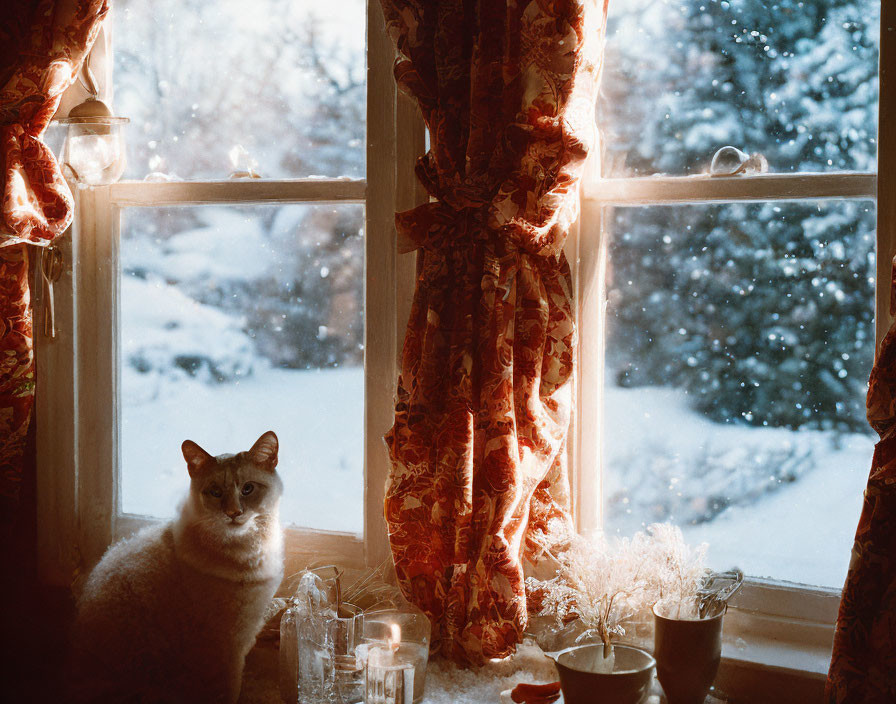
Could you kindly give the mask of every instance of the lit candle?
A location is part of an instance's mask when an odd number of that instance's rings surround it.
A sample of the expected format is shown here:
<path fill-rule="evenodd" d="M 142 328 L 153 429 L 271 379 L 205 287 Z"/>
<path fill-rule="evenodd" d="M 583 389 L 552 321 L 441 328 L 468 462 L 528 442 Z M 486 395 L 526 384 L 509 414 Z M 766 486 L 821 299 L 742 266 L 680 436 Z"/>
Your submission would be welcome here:
<path fill-rule="evenodd" d="M 401 652 L 401 630 L 398 624 L 393 623 L 389 625 L 390 632 L 384 645 L 371 647 L 368 654 L 366 673 L 365 698 L 366 704 L 412 704 L 413 700 L 415 664 L 408 654 Z"/>
<path fill-rule="evenodd" d="M 404 603 L 400 608 L 387 609 L 365 613 L 363 625 L 363 650 L 359 654 L 359 662 L 364 669 L 364 691 L 366 704 L 422 704 L 424 693 L 429 644 L 430 626 L 428 618 L 419 609 Z"/>
<path fill-rule="evenodd" d="M 399 648 L 401 637 L 401 630 L 399 625 L 395 623 L 390 625 L 390 634 L 387 640 L 388 646 L 394 657 L 394 655 Z"/>

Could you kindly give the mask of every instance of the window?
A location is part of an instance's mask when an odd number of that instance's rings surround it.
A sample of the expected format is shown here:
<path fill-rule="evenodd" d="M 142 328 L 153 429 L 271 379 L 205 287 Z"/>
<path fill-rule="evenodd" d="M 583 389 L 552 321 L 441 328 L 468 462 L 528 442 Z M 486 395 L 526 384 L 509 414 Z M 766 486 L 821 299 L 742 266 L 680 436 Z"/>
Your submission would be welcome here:
<path fill-rule="evenodd" d="M 893 222 L 876 198 L 878 1 L 635 0 L 612 3 L 599 121 L 603 146 L 599 174 L 584 184 L 579 233 L 568 242 L 575 267 L 580 338 L 576 425 L 571 440 L 578 527 L 629 532 L 645 521 L 676 519 L 692 539 L 710 541 L 716 566 L 741 563 L 754 577 L 733 615 L 734 634 L 782 639 L 750 616 L 786 617 L 815 665 L 823 663 L 870 455 L 870 437 L 861 422 L 861 398 L 875 343 L 890 323 L 882 293 L 888 289 Z M 131 117 L 127 181 L 79 192 L 79 220 L 67 259 L 73 265 L 56 287 L 58 339 L 39 341 L 38 451 L 41 555 L 45 572 L 64 582 L 79 563 L 95 561 L 110 542 L 165 509 L 149 491 L 176 491 L 177 445 L 188 434 L 214 452 L 226 450 L 245 416 L 306 444 L 284 452 L 284 465 L 310 463 L 340 474 L 339 481 L 318 487 L 297 467 L 304 495 L 284 510 L 291 570 L 312 556 L 376 565 L 389 554 L 380 508 L 389 463 L 380 438 L 391 425 L 395 376 L 414 274 L 414 258 L 396 256 L 392 212 L 423 201 L 411 168 L 425 141 L 415 108 L 396 94 L 391 73 L 393 53 L 376 2 L 346 1 L 327 6 L 271 0 L 243 15 L 238 0 L 217 4 L 123 0 L 116 5 L 114 72 L 117 110 Z M 769 173 L 706 174 L 715 150 L 727 144 L 763 156 Z M 314 425 L 288 406 L 299 378 L 312 398 L 345 394 L 344 402 L 318 414 L 339 423 Z M 794 529 L 794 497 L 807 515 L 825 512 L 825 532 Z M 825 491 L 835 477 L 844 500 L 834 522 Z M 214 406 L 227 425 L 196 418 Z M 368 46 L 338 44 L 360 36 L 366 20 Z M 816 559 L 822 537 L 831 562 Z M 271 391 L 260 398 L 249 377 Z M 195 344 L 196 338 L 216 340 L 209 350 Z M 286 326 L 296 339 L 281 345 Z M 159 444 L 145 442 L 151 426 Z"/>
<path fill-rule="evenodd" d="M 678 522 L 691 542 L 709 542 L 709 560 L 719 569 L 736 564 L 752 575 L 835 588 L 842 587 L 875 441 L 864 417 L 864 389 L 873 360 L 874 204 L 858 200 L 737 203 L 616 208 L 609 223 L 605 405 L 609 409 L 603 453 L 606 469 L 604 496 L 605 526 L 628 535 L 646 519 Z"/>
<path fill-rule="evenodd" d="M 891 323 L 886 311 L 893 243 L 884 220 L 876 224 L 879 1 L 803 3 L 756 0 L 611 3 L 599 119 L 603 153 L 586 187 L 577 249 L 580 334 L 579 401 L 576 455 L 580 529 L 600 527 L 624 536 L 655 520 L 677 522 L 690 542 L 709 542 L 709 563 L 718 570 L 739 564 L 751 578 L 726 626 L 726 637 L 775 644 L 764 662 L 788 666 L 799 659 L 781 656 L 781 643 L 803 652 L 797 667 L 821 674 L 827 669 L 839 591 L 844 580 L 875 438 L 864 420 L 864 396 L 876 344 Z M 709 175 L 713 153 L 728 144 L 754 156 L 738 174 Z"/>
<path fill-rule="evenodd" d="M 189 483 L 180 451 L 181 435 L 197 436 L 206 448 L 249 447 L 260 427 L 280 428 L 281 440 L 279 470 L 285 485 L 279 513 L 284 524 L 363 535 L 364 310 L 363 305 L 363 205 L 300 205 L 202 206 L 126 209 L 122 213 L 119 256 L 121 272 L 119 361 L 120 399 L 121 510 L 125 514 L 171 517 Z"/>
<path fill-rule="evenodd" d="M 419 202 L 411 167 L 423 147 L 423 129 L 409 101 L 396 95 L 391 72 L 393 53 L 375 2 L 368 17 L 364 0 L 346 0 L 326 6 L 269 0 L 250 8 L 235 0 L 217 4 L 121 0 L 92 60 L 93 73 L 112 76 L 117 111 L 130 117 L 126 178 L 113 186 L 79 190 L 78 223 L 64 245 L 71 268 L 56 286 L 58 338 L 39 340 L 42 397 L 38 411 L 44 573 L 60 582 L 69 582 L 73 569 L 96 562 L 109 543 L 150 521 L 171 516 L 188 481 L 178 447 L 188 436 L 214 454 L 247 448 L 264 430 L 274 429 L 281 439 L 280 472 L 286 484 L 280 517 L 287 529 L 288 572 L 313 559 L 331 559 L 347 565 L 378 564 L 388 553 L 381 508 L 388 460 L 380 439 L 391 424 L 396 367 L 413 281 L 413 261 L 394 252 L 393 212 Z"/>

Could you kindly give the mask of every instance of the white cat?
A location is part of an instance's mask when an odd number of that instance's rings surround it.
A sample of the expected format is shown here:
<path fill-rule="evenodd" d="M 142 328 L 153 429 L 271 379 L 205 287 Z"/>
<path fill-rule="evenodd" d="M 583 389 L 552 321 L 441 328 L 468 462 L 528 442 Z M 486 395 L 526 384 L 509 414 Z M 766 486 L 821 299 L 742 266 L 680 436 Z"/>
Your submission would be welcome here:
<path fill-rule="evenodd" d="M 174 521 L 146 529 L 110 548 L 87 580 L 79 602 L 72 646 L 72 693 L 79 701 L 162 703 L 235 702 L 239 696 L 244 660 L 263 624 L 264 613 L 283 576 L 283 552 L 278 513 L 282 484 L 276 473 L 278 440 L 271 430 L 260 437 L 248 452 L 213 457 L 189 439 L 181 446 L 191 478 L 189 494 Z"/>

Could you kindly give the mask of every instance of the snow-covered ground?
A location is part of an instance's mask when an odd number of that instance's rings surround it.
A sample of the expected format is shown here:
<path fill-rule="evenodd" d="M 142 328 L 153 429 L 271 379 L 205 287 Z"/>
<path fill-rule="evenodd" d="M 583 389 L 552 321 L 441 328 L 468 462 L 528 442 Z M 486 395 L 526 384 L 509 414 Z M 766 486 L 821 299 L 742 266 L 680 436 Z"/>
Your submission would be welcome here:
<path fill-rule="evenodd" d="M 124 512 L 168 517 L 173 514 L 189 483 L 180 445 L 191 438 L 213 454 L 246 450 L 265 430 L 274 429 L 282 442 L 279 470 L 285 481 L 282 522 L 321 529 L 360 533 L 363 528 L 363 371 L 359 366 L 310 370 L 275 368 L 259 354 L 240 313 L 197 302 L 184 293 L 185 285 L 163 263 L 122 277 L 122 495 Z M 604 491 L 607 529 L 626 536 L 647 523 L 669 520 L 680 524 L 690 542 L 707 542 L 712 567 L 740 566 L 749 574 L 833 587 L 843 583 L 873 448 L 873 435 L 717 424 L 690 410 L 684 391 L 656 387 L 620 388 L 607 381 L 605 400 Z"/>
<path fill-rule="evenodd" d="M 727 491 L 731 504 L 706 522 L 689 525 L 686 516 L 647 515 L 627 521 L 625 511 L 608 507 L 608 528 L 629 534 L 639 522 L 668 519 L 681 523 L 686 539 L 692 543 L 708 542 L 710 565 L 722 569 L 736 565 L 751 575 L 839 588 L 844 580 L 871 461 L 874 436 L 716 424 L 689 410 L 684 393 L 679 390 L 647 387 L 624 389 L 608 385 L 605 392 L 604 458 L 608 469 L 605 478 L 606 496 L 627 496 L 632 513 L 643 512 L 657 501 L 655 477 L 662 477 L 673 507 L 684 513 L 703 497 Z M 793 471 L 780 476 L 775 474 L 783 462 L 793 464 Z M 649 501 L 639 502 L 639 496 L 650 492 Z M 764 462 L 769 476 L 758 476 Z M 684 496 L 686 500 L 676 505 L 674 499 Z"/>
<path fill-rule="evenodd" d="M 322 529 L 360 533 L 363 528 L 363 371 L 357 368 L 310 371 L 261 368 L 245 378 L 219 384 L 207 384 L 191 377 L 165 384 L 156 398 L 128 396 L 141 374 L 122 370 L 122 499 L 124 512 L 167 517 L 173 515 L 178 501 L 186 492 L 190 479 L 179 447 L 185 439 L 191 439 L 212 454 L 247 450 L 263 432 L 273 428 L 280 441 L 279 472 L 285 483 L 280 515 L 283 522 Z"/>
<path fill-rule="evenodd" d="M 125 372 L 122 434 L 123 492 L 124 511 L 169 517 L 189 482 L 179 447 L 189 437 L 214 454 L 245 449 L 265 430 L 274 428 L 281 440 L 280 470 L 285 482 L 282 516 L 285 522 L 331 530 L 361 532 L 363 495 L 363 374 L 361 369 L 302 371 L 261 368 L 247 377 L 229 383 L 209 384 L 193 379 L 167 384 L 157 398 L 128 397 L 128 378 L 135 382 L 139 375 Z M 753 502 L 728 507 L 706 523 L 682 526 L 691 543 L 708 542 L 710 563 L 718 569 L 738 565 L 751 574 L 839 588 L 845 575 L 873 447 L 871 435 L 842 435 L 837 443 L 823 432 L 725 426 L 712 423 L 688 410 L 683 395 L 675 390 L 651 388 L 625 389 L 609 387 L 606 396 L 608 423 L 604 433 L 608 473 L 605 489 L 610 496 L 627 484 L 627 477 L 641 477 L 673 456 L 681 469 L 705 459 L 707 447 L 716 448 L 713 457 L 731 455 L 730 473 L 737 473 L 736 460 L 747 453 L 798 445 L 811 451 L 814 464 L 797 479 L 761 493 Z M 670 491 L 678 494 L 697 481 L 683 474 Z M 637 456 L 641 469 L 634 471 L 633 458 Z"/>

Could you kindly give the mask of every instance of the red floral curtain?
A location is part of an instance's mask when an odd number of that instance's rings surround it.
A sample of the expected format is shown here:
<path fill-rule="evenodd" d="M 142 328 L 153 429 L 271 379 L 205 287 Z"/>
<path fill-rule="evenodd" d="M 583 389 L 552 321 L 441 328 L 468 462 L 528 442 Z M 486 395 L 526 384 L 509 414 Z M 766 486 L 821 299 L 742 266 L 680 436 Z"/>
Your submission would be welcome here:
<path fill-rule="evenodd" d="M 15 498 L 19 492 L 24 446 L 33 403 L 34 375 L 27 244 L 48 245 L 66 230 L 72 219 L 73 199 L 54 157 L 41 139 L 66 89 L 74 82 L 83 60 L 94 41 L 109 6 L 108 0 L 27 0 L 5 4 L 0 14 L 0 124 L 0 189 L 3 195 L 0 210 L 0 497 Z"/>
<path fill-rule="evenodd" d="M 891 704 L 896 701 L 896 324 L 884 338 L 870 378 L 867 405 L 868 420 L 881 437 L 876 447 L 839 612 L 832 660 L 827 682 L 826 697 L 831 704 Z M 890 310 L 896 314 L 896 263 L 894 263 Z"/>
<path fill-rule="evenodd" d="M 434 645 L 455 661 L 474 665 L 512 652 L 527 623 L 522 561 L 551 520 L 570 522 L 565 448 L 571 410 L 576 332 L 569 265 L 562 251 L 567 232 L 578 213 L 577 188 L 584 160 L 595 137 L 594 108 L 608 0 L 382 0 L 387 26 L 400 54 L 394 71 L 400 87 L 416 99 L 430 133 L 431 149 L 417 163 L 417 174 L 433 200 L 395 218 L 400 241 L 420 250 L 420 269 L 404 347 L 393 428 L 386 437 L 392 463 L 384 511 L 398 578 L 404 594 L 432 618 Z"/>

